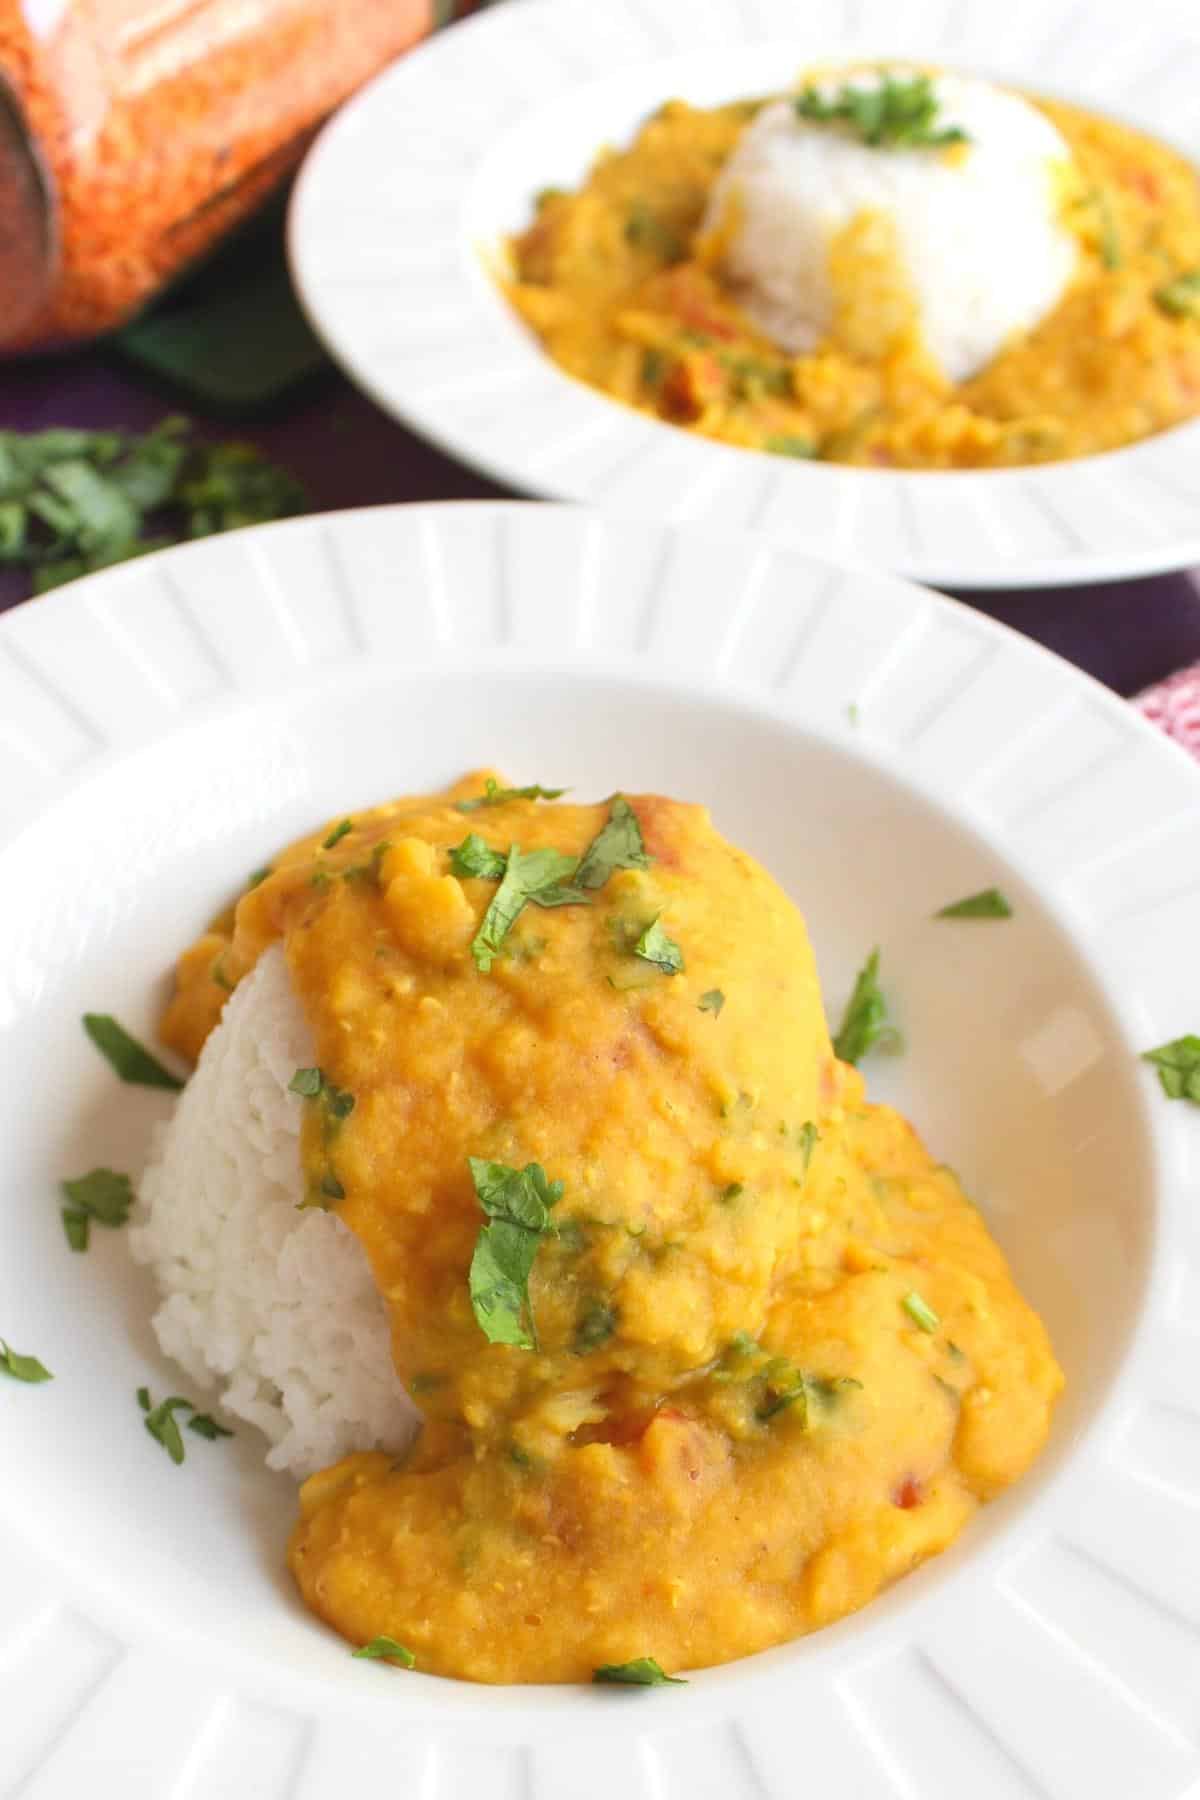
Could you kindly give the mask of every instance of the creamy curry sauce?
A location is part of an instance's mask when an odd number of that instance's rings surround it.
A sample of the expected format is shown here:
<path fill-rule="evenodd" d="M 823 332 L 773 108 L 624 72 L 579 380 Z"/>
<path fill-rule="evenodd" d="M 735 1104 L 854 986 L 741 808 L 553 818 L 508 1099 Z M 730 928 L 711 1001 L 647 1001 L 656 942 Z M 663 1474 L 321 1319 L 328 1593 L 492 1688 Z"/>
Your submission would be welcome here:
<path fill-rule="evenodd" d="M 446 793 L 364 812 L 329 850 L 319 834 L 294 846 L 183 959 L 163 1037 L 195 1057 L 235 982 L 281 937 L 326 1079 L 355 1100 L 347 1117 L 310 1105 L 303 1141 L 307 1191 L 358 1235 L 392 1315 L 395 1365 L 427 1421 L 409 1455 L 355 1454 L 304 1483 L 289 1561 L 306 1603 L 355 1644 L 385 1633 L 410 1647 L 421 1669 L 488 1682 L 588 1680 L 596 1667 L 652 1654 L 669 1671 L 723 1662 L 830 1623 L 950 1542 L 979 1504 L 1021 1475 L 1042 1446 L 1062 1379 L 1042 1324 L 1020 1296 L 980 1216 L 895 1111 L 866 1103 L 860 1075 L 833 1057 L 804 921 L 770 876 L 716 833 L 704 808 L 646 795 L 632 800 L 650 866 L 618 869 L 584 903 L 524 909 L 487 974 L 469 950 L 497 883 L 451 874 L 448 852 L 472 830 L 500 853 L 550 846 L 578 857 L 605 824 L 609 808 L 520 800 L 463 813 L 454 803 L 483 789 L 478 775 Z M 563 1187 L 529 1282 L 537 1349 L 488 1342 L 472 1309 L 467 1276 L 483 1219 L 466 1159 L 539 1165 Z M 685 968 L 672 975 L 630 953 L 654 918 L 680 949 Z M 937 1323 L 924 1329 L 907 1304 L 915 1293 Z"/>
<path fill-rule="evenodd" d="M 670 101 L 645 124 L 629 149 L 604 153 L 579 191 L 544 191 L 533 224 L 511 244 L 512 274 L 505 291 L 552 358 L 567 372 L 634 407 L 706 436 L 777 454 L 867 466 L 976 469 L 1072 458 L 1116 448 L 1200 413 L 1200 182 L 1184 157 L 1144 133 L 1071 106 L 1030 97 L 1062 134 L 1074 157 L 1061 194 L 1062 218 L 1080 243 L 1077 275 L 1059 305 L 1030 333 L 1014 341 L 973 379 L 956 386 L 943 379 L 921 345 L 918 322 L 897 275 L 887 218 L 866 212 L 834 243 L 829 264 L 838 306 L 830 339 L 813 353 L 789 358 L 751 325 L 715 271 L 720 245 L 699 230 L 714 181 L 761 101 L 705 110 Z"/>

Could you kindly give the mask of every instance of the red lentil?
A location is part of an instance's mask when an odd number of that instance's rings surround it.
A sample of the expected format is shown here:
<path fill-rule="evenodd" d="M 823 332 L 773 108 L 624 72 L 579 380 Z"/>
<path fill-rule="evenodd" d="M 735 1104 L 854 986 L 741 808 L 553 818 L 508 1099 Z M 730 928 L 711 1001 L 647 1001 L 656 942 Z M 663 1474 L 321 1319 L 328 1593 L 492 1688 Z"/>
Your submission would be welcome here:
<path fill-rule="evenodd" d="M 435 0 L 0 0 L 0 346 L 12 349 L 92 337 L 122 323 L 178 272 L 251 210 L 298 161 L 321 120 L 360 83 L 433 26 Z"/>

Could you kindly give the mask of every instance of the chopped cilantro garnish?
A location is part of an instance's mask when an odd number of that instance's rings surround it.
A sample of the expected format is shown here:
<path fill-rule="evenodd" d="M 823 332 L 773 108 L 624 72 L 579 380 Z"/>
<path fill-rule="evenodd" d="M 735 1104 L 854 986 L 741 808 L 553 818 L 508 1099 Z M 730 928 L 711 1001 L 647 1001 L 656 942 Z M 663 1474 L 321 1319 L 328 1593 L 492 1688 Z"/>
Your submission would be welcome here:
<path fill-rule="evenodd" d="M 134 1196 L 130 1177 L 105 1168 L 97 1168 L 78 1178 L 62 1181 L 61 1188 L 70 1205 L 63 1209 L 64 1228 L 73 1249 L 87 1248 L 89 1219 L 113 1228 L 125 1225 Z M 75 1242 L 78 1236 L 82 1236 L 82 1242 Z"/>
<path fill-rule="evenodd" d="M 868 146 L 884 148 L 938 148 L 969 141 L 966 133 L 958 126 L 936 128 L 940 99 L 928 76 L 920 73 L 904 78 L 885 73 L 876 85 L 860 87 L 845 83 L 837 94 L 829 97 L 810 84 L 793 100 L 797 116 L 815 123 L 843 123 Z"/>
<path fill-rule="evenodd" d="M 541 1240 L 554 1230 L 549 1212 L 562 1196 L 562 1182 L 550 1182 L 540 1164 L 530 1162 L 522 1170 L 470 1156 L 468 1163 L 476 1194 L 488 1221 L 479 1232 L 469 1272 L 469 1291 L 475 1318 L 489 1341 L 534 1350 L 539 1345 L 528 1291 L 529 1278 Z"/>
<path fill-rule="evenodd" d="M 168 1070 L 110 1015 L 84 1014 L 82 1022 L 87 1035 L 108 1061 L 121 1080 L 129 1084 L 150 1086 L 179 1092 L 185 1084 Z"/>
<path fill-rule="evenodd" d="M 353 821 L 349 818 L 345 818 L 336 826 L 328 834 L 322 841 L 321 848 L 328 850 L 333 848 L 347 835 L 353 830 Z"/>
<path fill-rule="evenodd" d="M 608 1301 L 597 1299 L 586 1303 L 578 1318 L 572 1347 L 575 1354 L 584 1355 L 604 1344 L 613 1334 L 618 1322 L 618 1312 Z"/>
<path fill-rule="evenodd" d="M 634 954 L 644 960 L 651 963 L 669 976 L 683 971 L 685 965 L 681 949 L 662 929 L 660 919 L 656 917 L 643 931 L 634 946 Z"/>
<path fill-rule="evenodd" d="M 470 833 L 460 844 L 450 849 L 450 869 L 457 877 L 496 880 L 502 879 L 507 865 L 507 859 L 504 854 L 493 849 L 476 833 Z"/>
<path fill-rule="evenodd" d="M 52 1373 L 35 1357 L 17 1353 L 2 1339 L 0 1339 L 0 1370 L 16 1380 L 29 1384 L 35 1384 L 54 1379 Z"/>
<path fill-rule="evenodd" d="M 766 438 L 764 448 L 770 453 L 798 459 L 814 459 L 817 454 L 817 446 L 814 440 L 806 436 L 795 434 L 777 434 Z"/>
<path fill-rule="evenodd" d="M 182 1396 L 172 1396 L 145 1413 L 144 1424 L 148 1432 L 167 1452 L 174 1464 L 182 1464 L 185 1459 L 185 1450 L 175 1412 L 182 1408 L 193 1410 L 192 1403 Z"/>
<path fill-rule="evenodd" d="M 931 1333 L 936 1330 L 940 1321 L 936 1313 L 916 1291 L 910 1291 L 903 1299 L 901 1303 L 904 1309 L 916 1325 L 924 1332 Z"/>
<path fill-rule="evenodd" d="M 720 1198 L 724 1202 L 729 1203 L 740 1197 L 744 1191 L 744 1184 L 740 1182 L 731 1182 L 722 1189 Z"/>
<path fill-rule="evenodd" d="M 150 1400 L 149 1389 L 145 1386 L 141 1386 L 136 1391 L 136 1396 L 138 1404 L 143 1412 L 149 1412 L 151 1403 Z"/>
<path fill-rule="evenodd" d="M 223 1426 L 206 1413 L 195 1413 L 188 1421 L 188 1428 L 209 1441 L 214 1441 L 218 1438 L 235 1436 L 233 1431 Z"/>
<path fill-rule="evenodd" d="M 668 358 L 662 350 L 655 348 L 649 348 L 644 351 L 641 364 L 641 379 L 647 386 L 656 386 L 660 383 L 667 368 Z"/>
<path fill-rule="evenodd" d="M 880 955 L 876 947 L 860 970 L 839 1029 L 833 1041 L 834 1051 L 840 1060 L 854 1064 L 874 1045 L 882 1041 L 897 1042 L 896 1035 L 887 1021 L 887 1003 L 877 981 Z"/>
<path fill-rule="evenodd" d="M 1144 1053 L 1141 1058 L 1156 1067 L 1162 1089 L 1170 1100 L 1184 1099 L 1200 1106 L 1200 1036 L 1187 1034 Z"/>
<path fill-rule="evenodd" d="M 800 1128 L 799 1137 L 799 1144 L 803 1157 L 805 1172 L 808 1168 L 816 1145 L 819 1140 L 820 1134 L 814 1122 L 809 1120 Z"/>
<path fill-rule="evenodd" d="M 1006 919 L 1012 916 L 1014 908 L 999 889 L 993 887 L 973 894 L 942 908 L 934 914 L 934 918 L 989 919 Z"/>
<path fill-rule="evenodd" d="M 1177 277 L 1157 289 L 1153 297 L 1160 309 L 1171 317 L 1182 317 L 1200 319 L 1200 268 L 1196 268 Z"/>
<path fill-rule="evenodd" d="M 547 788 L 537 784 L 521 787 L 503 788 L 490 776 L 486 781 L 483 795 L 455 803 L 457 811 L 466 813 L 485 807 L 498 806 L 517 799 L 557 799 L 567 792 L 566 788 Z"/>
<path fill-rule="evenodd" d="M 248 891 L 261 884 L 273 871 L 272 864 L 266 864 L 252 872 L 247 881 L 246 886 Z"/>
<path fill-rule="evenodd" d="M 715 1016 L 719 1015 L 725 1003 L 725 994 L 719 989 L 713 989 L 705 992 L 700 998 L 698 1005 L 699 1010 L 710 1012 Z"/>
<path fill-rule="evenodd" d="M 621 1664 L 603 1665 L 593 1670 L 593 1683 L 649 1687 L 664 1685 L 687 1685 L 684 1679 L 667 1675 L 654 1657 L 641 1657 Z"/>
<path fill-rule="evenodd" d="M 652 860 L 645 850 L 640 825 L 634 809 L 625 797 L 619 794 L 611 799 L 609 819 L 584 852 L 575 875 L 577 886 L 591 890 L 600 889 L 616 869 L 645 869 Z"/>
<path fill-rule="evenodd" d="M 355 1105 L 355 1097 L 350 1091 L 340 1089 L 327 1080 L 321 1068 L 301 1068 L 295 1072 L 288 1085 L 290 1091 L 306 1099 L 320 1099 L 331 1119 L 341 1121 L 350 1115 Z"/>
<path fill-rule="evenodd" d="M 570 883 L 577 870 L 576 858 L 552 848 L 544 848 L 525 853 L 514 843 L 509 851 L 503 876 L 471 944 L 472 955 L 479 970 L 487 974 L 517 918 L 529 900 L 544 907 L 587 902 L 588 896 Z"/>
<path fill-rule="evenodd" d="M 676 260 L 682 255 L 683 245 L 677 233 L 643 203 L 635 201 L 631 207 L 624 228 L 625 240 L 636 248 L 648 250 L 666 261 Z"/>
<path fill-rule="evenodd" d="M 412 1652 L 405 1646 L 391 1637 L 380 1635 L 353 1651 L 352 1656 L 359 1659 L 386 1660 L 398 1663 L 408 1670 L 414 1668 L 416 1660 Z"/>

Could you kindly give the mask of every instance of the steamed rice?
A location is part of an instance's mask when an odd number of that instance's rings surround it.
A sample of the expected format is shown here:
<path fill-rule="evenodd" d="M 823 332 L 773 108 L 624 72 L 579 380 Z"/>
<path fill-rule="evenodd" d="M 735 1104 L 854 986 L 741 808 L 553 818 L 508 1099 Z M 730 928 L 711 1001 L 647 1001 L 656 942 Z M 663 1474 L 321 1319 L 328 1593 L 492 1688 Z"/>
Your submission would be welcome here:
<path fill-rule="evenodd" d="M 411 1439 L 418 1415 L 393 1371 L 387 1313 L 358 1240 L 333 1213 L 296 1209 L 303 1196 L 300 1137 L 303 1101 L 287 1089 L 295 1070 L 316 1061 L 306 1022 L 290 986 L 284 953 L 271 948 L 231 996 L 168 1125 L 160 1132 L 142 1180 L 131 1247 L 135 1259 L 152 1265 L 164 1298 L 152 1321 L 160 1346 L 197 1384 L 217 1384 L 224 1410 L 258 1427 L 270 1441 L 267 1464 L 303 1477 L 356 1449 L 401 1448 Z"/>
<path fill-rule="evenodd" d="M 889 221 L 900 264 L 897 274 L 916 307 L 922 345 L 948 379 L 961 382 L 989 363 L 1014 336 L 1033 327 L 1058 303 L 1078 262 L 1078 245 L 1059 218 L 1072 164 L 1069 147 L 1050 121 L 1022 98 L 984 82 L 942 75 L 931 83 L 939 103 L 938 126 L 959 126 L 971 141 L 952 151 L 870 147 L 839 126 L 802 119 L 789 98 L 767 106 L 747 129 L 713 189 L 704 226 L 722 238 L 721 266 L 743 309 L 761 331 L 791 353 L 809 352 L 831 335 L 839 301 L 829 267 L 835 239 L 868 214 Z M 848 80 L 858 89 L 875 86 L 882 75 L 865 71 L 815 83 L 822 96 L 832 97 Z"/>

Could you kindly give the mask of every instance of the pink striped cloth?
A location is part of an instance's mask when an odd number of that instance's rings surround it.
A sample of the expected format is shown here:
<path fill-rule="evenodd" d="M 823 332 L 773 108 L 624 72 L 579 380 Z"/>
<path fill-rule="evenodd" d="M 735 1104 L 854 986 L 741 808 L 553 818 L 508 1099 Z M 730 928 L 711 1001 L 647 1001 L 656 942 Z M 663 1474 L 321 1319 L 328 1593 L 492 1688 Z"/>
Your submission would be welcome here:
<path fill-rule="evenodd" d="M 1200 760 L 1200 662 L 1183 669 L 1135 697 L 1134 703 L 1144 715 Z"/>

